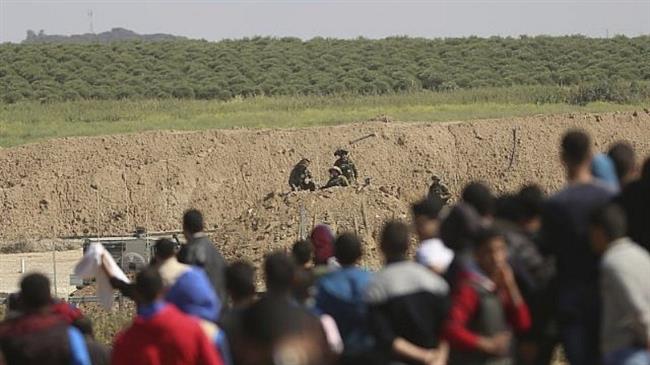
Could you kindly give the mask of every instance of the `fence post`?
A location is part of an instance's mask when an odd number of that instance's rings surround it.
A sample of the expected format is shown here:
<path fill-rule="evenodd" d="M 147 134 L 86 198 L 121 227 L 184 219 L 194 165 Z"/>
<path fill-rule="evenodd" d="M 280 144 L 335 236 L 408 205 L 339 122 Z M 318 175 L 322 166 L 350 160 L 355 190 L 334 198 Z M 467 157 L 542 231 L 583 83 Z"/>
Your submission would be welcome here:
<path fill-rule="evenodd" d="M 56 256 L 56 249 L 55 246 L 52 252 L 53 268 L 53 279 L 54 297 L 57 298 L 58 296 L 58 292 L 57 275 Z"/>

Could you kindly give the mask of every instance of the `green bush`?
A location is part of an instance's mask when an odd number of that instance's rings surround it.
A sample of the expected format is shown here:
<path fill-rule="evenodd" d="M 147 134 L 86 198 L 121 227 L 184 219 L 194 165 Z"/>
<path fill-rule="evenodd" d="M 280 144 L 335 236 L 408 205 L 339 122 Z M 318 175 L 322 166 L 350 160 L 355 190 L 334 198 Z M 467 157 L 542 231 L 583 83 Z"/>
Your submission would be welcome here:
<path fill-rule="evenodd" d="M 186 99 L 224 100 L 234 97 L 272 96 L 276 95 L 389 94 L 396 92 L 443 91 L 462 89 L 526 86 L 551 86 L 575 89 L 570 102 L 581 103 L 597 100 L 625 102 L 644 90 L 630 91 L 630 95 L 623 89 L 601 85 L 605 79 L 612 84 L 639 82 L 642 86 L 650 80 L 650 35 L 631 38 L 594 39 L 578 36 L 552 37 L 513 37 L 429 39 L 394 37 L 378 40 L 362 39 L 346 40 L 317 38 L 307 41 L 291 38 L 253 38 L 215 42 L 185 40 L 151 43 L 135 42 L 120 42 L 105 44 L 0 44 L 0 100 L 6 101 L 79 98 L 86 99 L 109 99 L 171 97 Z M 539 102 L 552 102 L 565 96 L 539 95 Z"/>

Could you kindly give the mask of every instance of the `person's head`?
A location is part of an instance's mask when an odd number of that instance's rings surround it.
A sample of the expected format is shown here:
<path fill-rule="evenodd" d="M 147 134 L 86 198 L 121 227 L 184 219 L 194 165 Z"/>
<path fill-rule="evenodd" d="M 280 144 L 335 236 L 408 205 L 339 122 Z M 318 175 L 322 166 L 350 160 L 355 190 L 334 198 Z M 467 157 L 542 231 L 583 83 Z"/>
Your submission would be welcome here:
<path fill-rule="evenodd" d="M 240 329 L 230 339 L 232 352 L 238 364 L 245 365 L 272 364 L 324 365 L 333 363 L 330 350 L 323 330 L 319 320 L 306 311 L 286 301 L 276 297 L 266 297 L 242 311 Z"/>
<path fill-rule="evenodd" d="M 195 209 L 190 209 L 185 212 L 183 218 L 183 230 L 186 236 L 190 236 L 187 238 L 191 238 L 195 234 L 204 231 L 204 219 L 202 214 L 199 210 Z"/>
<path fill-rule="evenodd" d="M 305 158 L 304 158 L 300 160 L 299 163 L 300 164 L 305 166 L 309 166 L 311 162 L 309 159 Z"/>
<path fill-rule="evenodd" d="M 335 166 L 329 169 L 330 176 L 333 177 L 337 177 L 343 174 L 340 168 Z"/>
<path fill-rule="evenodd" d="M 493 228 L 484 228 L 479 234 L 476 241 L 475 252 L 475 257 L 480 268 L 488 276 L 493 277 L 500 268 L 507 264 L 508 256 L 507 244 L 502 233 Z"/>
<path fill-rule="evenodd" d="M 608 152 L 608 155 L 614 163 L 618 179 L 620 184 L 624 185 L 634 180 L 637 174 L 636 155 L 633 147 L 628 142 L 620 141 L 611 146 Z"/>
<path fill-rule="evenodd" d="M 618 239 L 626 236 L 627 228 L 626 216 L 622 208 L 616 204 L 610 203 L 598 208 L 591 213 L 589 224 L 589 234 L 592 247 L 596 253 L 600 254 L 606 250 L 610 243 Z"/>
<path fill-rule="evenodd" d="M 532 184 L 523 187 L 516 196 L 521 210 L 521 214 L 519 224 L 526 232 L 533 234 L 538 232 L 541 227 L 541 218 L 545 199 L 545 195 L 542 189 L 537 185 Z"/>
<path fill-rule="evenodd" d="M 347 158 L 349 154 L 350 153 L 346 150 L 342 149 L 339 149 L 335 151 L 334 156 L 336 157 L 343 158 Z"/>
<path fill-rule="evenodd" d="M 313 271 L 301 268 L 298 268 L 294 273 L 292 284 L 292 290 L 293 296 L 296 301 L 301 304 L 306 304 L 313 298 L 314 292 L 314 287 L 315 279 Z"/>
<path fill-rule="evenodd" d="M 481 218 L 473 207 L 463 202 L 460 202 L 451 209 L 449 213 L 440 225 L 440 237 L 445 244 L 447 246 L 456 252 L 464 251 L 472 246 L 478 233 L 482 226 Z"/>
<path fill-rule="evenodd" d="M 324 224 L 320 224 L 313 229 L 310 235 L 310 240 L 312 243 L 314 251 L 314 263 L 317 265 L 326 265 L 328 261 L 334 254 L 334 246 L 333 248 L 334 234 L 330 227 Z"/>
<path fill-rule="evenodd" d="M 162 298 L 164 290 L 163 280 L 158 270 L 153 267 L 147 267 L 141 271 L 136 275 L 135 286 L 136 295 L 139 305 L 148 305 Z"/>
<path fill-rule="evenodd" d="M 234 305 L 249 303 L 253 300 L 256 294 L 255 281 L 255 268 L 250 263 L 243 261 L 237 261 L 227 266 L 225 273 L 226 288 L 232 300 Z"/>
<path fill-rule="evenodd" d="M 432 196 L 432 197 L 421 200 L 412 205 L 411 209 L 413 217 L 414 227 L 420 241 L 433 238 L 438 235 L 439 225 L 439 216 L 444 204 L 437 196 Z"/>
<path fill-rule="evenodd" d="M 288 295 L 292 287 L 295 270 L 295 265 L 292 259 L 288 255 L 283 252 L 275 252 L 266 256 L 264 264 L 264 271 L 267 291 L 271 294 L 280 295 Z"/>
<path fill-rule="evenodd" d="M 162 263 L 173 257 L 175 257 L 176 253 L 176 243 L 171 240 L 166 238 L 162 238 L 155 242 L 154 247 L 155 259 L 156 263 Z"/>
<path fill-rule="evenodd" d="M 310 240 L 298 240 L 292 247 L 292 256 L 297 265 L 301 267 L 307 267 L 311 265 L 313 257 L 313 246 Z"/>
<path fill-rule="evenodd" d="M 517 198 L 516 195 L 507 193 L 500 196 L 496 198 L 495 203 L 495 218 L 515 223 L 518 223 L 522 214 L 521 212 L 522 210 L 520 203 Z"/>
<path fill-rule="evenodd" d="M 344 267 L 355 265 L 359 261 L 362 256 L 362 245 L 360 239 L 355 235 L 351 233 L 344 233 L 336 238 L 334 243 L 335 251 L 335 256 L 339 264 Z"/>
<path fill-rule="evenodd" d="M 578 172 L 588 172 L 591 162 L 592 155 L 591 146 L 591 140 L 588 134 L 582 130 L 571 130 L 563 136 L 561 144 L 561 159 L 566 168 L 569 179 L 573 179 Z"/>
<path fill-rule="evenodd" d="M 409 230 L 406 224 L 398 221 L 389 221 L 383 228 L 380 239 L 380 248 L 387 262 L 405 259 L 409 246 Z"/>
<path fill-rule="evenodd" d="M 461 197 L 463 201 L 476 209 L 480 216 L 484 218 L 488 218 L 493 217 L 495 205 L 495 198 L 490 188 L 484 182 L 472 182 L 464 187 Z"/>
<path fill-rule="evenodd" d="M 27 274 L 21 281 L 20 286 L 20 303 L 23 311 L 28 312 L 38 311 L 46 307 L 52 303 L 52 300 L 50 288 L 50 281 L 45 275 L 38 273 Z"/>

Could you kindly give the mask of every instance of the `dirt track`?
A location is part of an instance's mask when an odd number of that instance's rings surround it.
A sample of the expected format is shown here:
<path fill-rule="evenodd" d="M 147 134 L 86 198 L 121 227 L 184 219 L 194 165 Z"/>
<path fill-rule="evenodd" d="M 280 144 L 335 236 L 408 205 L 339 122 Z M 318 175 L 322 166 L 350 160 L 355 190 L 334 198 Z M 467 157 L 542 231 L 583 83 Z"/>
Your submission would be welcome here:
<path fill-rule="evenodd" d="M 600 151 L 618 139 L 630 140 L 642 157 L 650 153 L 650 115 L 641 112 L 636 116 L 628 114 L 546 116 L 462 123 L 395 123 L 369 122 L 343 126 L 288 130 L 219 130 L 203 132 L 159 132 L 90 138 L 69 138 L 0 150 L 0 238 L 3 242 L 82 234 L 120 234 L 132 231 L 137 224 L 152 230 L 178 230 L 180 214 L 188 207 L 203 209 L 219 244 L 229 257 L 258 258 L 270 249 L 287 246 L 297 235 L 301 205 L 309 223 L 324 220 L 344 228 L 355 229 L 370 239 L 383 219 L 406 215 L 409 202 L 425 193 L 432 174 L 440 175 L 455 194 L 469 180 L 480 179 L 487 181 L 499 191 L 511 190 L 533 179 L 551 191 L 560 186 L 563 179 L 557 157 L 557 147 L 560 136 L 566 129 L 577 126 L 590 130 Z M 287 177 L 293 165 L 303 156 L 311 158 L 317 179 L 324 183 L 327 167 L 334 161 L 333 150 L 344 146 L 349 148 L 362 176 L 372 178 L 372 186 L 360 192 L 350 189 L 319 193 L 302 193 L 282 196 L 288 190 Z M 377 135 L 349 147 L 348 141 L 371 133 Z M 366 206 L 366 225 L 363 218 L 361 206 Z"/>

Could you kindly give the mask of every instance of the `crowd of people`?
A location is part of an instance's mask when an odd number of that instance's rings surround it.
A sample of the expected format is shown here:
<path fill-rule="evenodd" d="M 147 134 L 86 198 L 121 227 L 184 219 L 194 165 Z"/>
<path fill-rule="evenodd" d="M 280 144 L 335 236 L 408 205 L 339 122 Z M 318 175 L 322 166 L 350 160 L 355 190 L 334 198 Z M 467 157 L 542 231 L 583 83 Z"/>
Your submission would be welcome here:
<path fill-rule="evenodd" d="M 264 294 L 257 293 L 256 269 L 246 261 L 227 262 L 203 231 L 203 218 L 199 210 L 186 211 L 182 222 L 187 243 L 178 250 L 175 243 L 164 238 L 155 243 L 155 257 L 151 265 L 139 272 L 132 284 L 112 277 L 111 284 L 136 302 L 137 313 L 130 326 L 117 335 L 110 350 L 93 340 L 92 326 L 79 310 L 51 297 L 48 279 L 41 274 L 29 274 L 22 279 L 19 293 L 10 297 L 8 316 L 0 325 L 0 364 L 128 364 L 159 365 L 222 364 L 253 365 L 406 364 L 493 365 L 500 364 L 549 365 L 559 344 L 570 365 L 650 365 L 650 158 L 639 168 L 633 147 L 624 142 L 617 143 L 605 154 L 593 154 L 590 136 L 580 129 L 565 133 L 559 149 L 567 180 L 566 186 L 548 198 L 537 185 L 527 185 L 516 192 L 496 196 L 486 184 L 476 181 L 465 186 L 457 202 L 450 206 L 433 194 L 412 205 L 412 222 L 388 221 L 376 237 L 384 266 L 375 273 L 358 265 L 364 254 L 360 238 L 344 231 L 337 236 L 327 225 L 317 225 L 308 239 L 296 242 L 290 250 L 269 253 L 263 262 Z"/>

